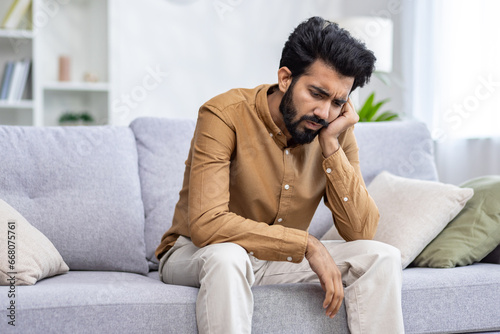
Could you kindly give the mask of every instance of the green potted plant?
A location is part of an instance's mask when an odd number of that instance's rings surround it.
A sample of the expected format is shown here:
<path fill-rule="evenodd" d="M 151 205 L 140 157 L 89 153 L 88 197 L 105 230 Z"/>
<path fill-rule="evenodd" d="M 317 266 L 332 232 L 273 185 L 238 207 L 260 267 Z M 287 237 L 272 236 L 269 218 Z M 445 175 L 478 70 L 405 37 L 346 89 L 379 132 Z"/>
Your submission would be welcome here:
<path fill-rule="evenodd" d="M 59 125 L 64 126 L 90 125 L 94 122 L 94 118 L 87 112 L 85 111 L 81 113 L 66 112 L 62 114 L 59 118 Z"/>
<path fill-rule="evenodd" d="M 82 112 L 80 115 L 80 120 L 85 124 L 83 125 L 88 125 L 94 123 L 94 119 L 91 114 L 90 114 L 87 112 Z"/>
<path fill-rule="evenodd" d="M 373 92 L 367 99 L 362 107 L 358 110 L 358 114 L 360 118 L 359 121 L 362 122 L 375 122 L 390 121 L 398 119 L 398 114 L 391 111 L 387 111 L 379 113 L 380 108 L 389 101 L 389 99 L 385 99 L 381 101 L 375 103 L 375 93 Z"/>

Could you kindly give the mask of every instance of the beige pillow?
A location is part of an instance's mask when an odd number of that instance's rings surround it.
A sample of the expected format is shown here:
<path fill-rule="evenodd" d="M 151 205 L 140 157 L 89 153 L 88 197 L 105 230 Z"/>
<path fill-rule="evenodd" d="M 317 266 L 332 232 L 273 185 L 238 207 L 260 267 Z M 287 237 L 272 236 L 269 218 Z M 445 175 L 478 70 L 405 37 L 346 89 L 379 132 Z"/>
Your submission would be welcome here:
<path fill-rule="evenodd" d="M 379 209 L 380 215 L 380 221 L 374 239 L 394 246 L 401 251 L 402 261 L 402 267 L 406 268 L 417 256 L 444 228 L 463 208 L 467 202 L 473 195 L 473 190 L 469 188 L 462 188 L 449 184 L 444 184 L 439 182 L 410 179 L 393 175 L 387 172 L 381 172 L 367 188 Z M 333 226 L 322 239 L 339 239 L 338 234 Z"/>
<path fill-rule="evenodd" d="M 4 201 L 0 199 L 0 243 L 3 247 L 0 251 L 0 285 L 31 285 L 44 278 L 67 272 L 69 269 L 59 253 L 52 243 L 46 236 L 33 226 L 17 211 Z"/>

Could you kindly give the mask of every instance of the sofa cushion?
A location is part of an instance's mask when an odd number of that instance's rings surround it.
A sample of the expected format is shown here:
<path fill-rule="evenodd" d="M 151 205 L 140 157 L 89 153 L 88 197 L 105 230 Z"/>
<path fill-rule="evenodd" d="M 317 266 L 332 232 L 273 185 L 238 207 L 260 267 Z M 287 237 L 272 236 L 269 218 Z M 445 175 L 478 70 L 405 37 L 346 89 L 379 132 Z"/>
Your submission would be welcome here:
<path fill-rule="evenodd" d="M 67 274 L 53 277 L 43 280 L 31 287 L 24 286 L 16 287 L 17 298 L 16 303 L 16 327 L 7 325 L 7 320 L 0 321 L 0 333 L 14 333 L 32 334 L 43 333 L 104 333 L 108 334 L 141 333 L 196 333 L 195 306 L 198 289 L 190 287 L 168 285 L 146 276 L 133 273 L 101 271 L 69 271 Z M 0 287 L 2 298 L 7 295 L 6 287 Z"/>
<path fill-rule="evenodd" d="M 415 179 L 434 181 L 438 180 L 437 171 L 434 159 L 433 141 L 425 124 L 413 121 L 390 121 L 392 122 L 357 123 L 354 130 L 359 149 L 360 167 L 365 182 L 368 186 L 374 178 L 384 170 L 394 175 Z M 333 224 L 331 213 L 322 201 L 313 219 L 309 232 L 316 237 L 321 237 Z"/>
<path fill-rule="evenodd" d="M 415 260 L 415 265 L 422 267 L 430 267 L 447 268 L 468 265 L 481 260 L 500 244 L 500 176 L 484 176 L 465 182 L 460 186 L 474 189 L 474 195 L 467 203 L 465 207 L 448 225 L 422 252 Z"/>
<path fill-rule="evenodd" d="M 478 263 L 468 266 L 445 269 L 439 268 L 409 268 L 403 271 L 402 303 L 405 329 L 405 333 L 455 333 L 500 331 L 500 265 Z"/>
<path fill-rule="evenodd" d="M 2 156 L 0 167 L 0 197 L 14 207 L 52 242 L 71 270 L 113 270 L 146 273 L 148 268 L 145 256 L 143 209 L 137 163 L 137 151 L 132 131 L 126 127 L 20 127 L 0 126 L 0 149 Z"/>
<path fill-rule="evenodd" d="M 34 227 L 18 212 L 4 201 L 0 199 L 0 244 L 4 245 L 6 254 L 0 257 L 0 285 L 32 285 L 44 278 L 67 272 L 69 268 L 63 260 L 60 254 L 54 246 L 39 230 Z"/>
<path fill-rule="evenodd" d="M 145 231 L 146 253 L 152 270 L 158 268 L 158 261 L 154 254 L 162 236 L 171 226 L 175 206 L 177 203 L 182 185 L 186 158 L 187 160 L 191 139 L 194 132 L 195 120 L 177 120 L 173 119 L 144 117 L 134 120 L 130 125 L 136 138 L 139 162 L 139 172 L 145 212 Z"/>
<path fill-rule="evenodd" d="M 155 279 L 136 274 L 119 272 L 95 272 L 71 271 L 64 275 L 52 277 L 41 281 L 34 287 L 18 287 L 19 301 L 16 311 L 19 315 L 14 333 L 120 333 L 197 333 L 195 305 L 198 292 L 197 288 L 165 284 Z M 344 303 L 334 319 L 327 318 L 322 307 L 324 292 L 319 284 L 285 284 L 253 287 L 255 305 L 253 317 L 252 333 L 348 333 Z M 7 321 L 0 321 L 0 333 L 10 333 Z M 1 297 L 6 296 L 6 287 L 0 287 Z M 159 272 L 154 272 L 156 278 Z"/>
<path fill-rule="evenodd" d="M 156 279 L 136 274 L 116 272 L 87 272 L 71 271 L 66 274 L 42 280 L 33 287 L 17 287 L 17 293 L 22 297 L 16 307 L 19 317 L 15 328 L 9 328 L 6 321 L 0 322 L 0 332 L 38 333 L 158 333 L 197 333 L 195 311 L 195 305 L 198 289 L 165 284 L 157 280 L 158 272 L 149 273 Z M 450 269 L 412 268 L 403 271 L 402 303 L 405 328 L 405 333 L 441 333 L 476 332 L 490 330 L 500 330 L 500 319 L 497 314 L 500 307 L 500 266 L 489 264 L 476 264 L 469 266 Z M 285 284 L 253 287 L 255 305 L 252 333 L 348 333 L 344 303 L 334 320 L 325 317 L 321 305 L 325 295 L 319 284 Z M 6 296 L 8 287 L 0 287 L 0 296 Z"/>

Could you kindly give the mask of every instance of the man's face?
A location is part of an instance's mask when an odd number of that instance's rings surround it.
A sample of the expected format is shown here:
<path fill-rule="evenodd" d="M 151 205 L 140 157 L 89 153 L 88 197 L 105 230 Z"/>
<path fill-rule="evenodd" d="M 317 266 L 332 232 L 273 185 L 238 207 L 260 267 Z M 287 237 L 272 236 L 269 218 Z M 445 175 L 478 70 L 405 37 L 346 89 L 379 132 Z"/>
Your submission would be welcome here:
<path fill-rule="evenodd" d="M 294 78 L 288 89 L 284 94 L 279 106 L 279 109 L 283 116 L 284 122 L 289 133 L 294 143 L 300 145 L 312 142 L 322 129 L 337 118 L 341 113 L 342 107 L 346 102 L 354 80 L 352 77 L 344 77 L 339 74 L 333 69 L 320 60 L 316 60 L 303 75 L 298 78 Z"/>

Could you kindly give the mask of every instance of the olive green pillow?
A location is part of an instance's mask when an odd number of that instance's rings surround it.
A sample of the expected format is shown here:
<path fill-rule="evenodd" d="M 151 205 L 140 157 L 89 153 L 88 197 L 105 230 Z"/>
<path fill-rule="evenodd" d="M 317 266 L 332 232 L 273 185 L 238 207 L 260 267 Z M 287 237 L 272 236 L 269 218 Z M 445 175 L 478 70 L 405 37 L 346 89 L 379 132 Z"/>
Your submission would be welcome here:
<path fill-rule="evenodd" d="M 500 175 L 495 176 L 486 176 L 467 181 L 460 186 L 474 189 L 474 195 L 467 203 L 465 207 L 425 249 L 418 255 L 414 262 L 415 266 L 423 267 L 446 268 L 468 265 L 481 260 L 500 244 Z"/>

